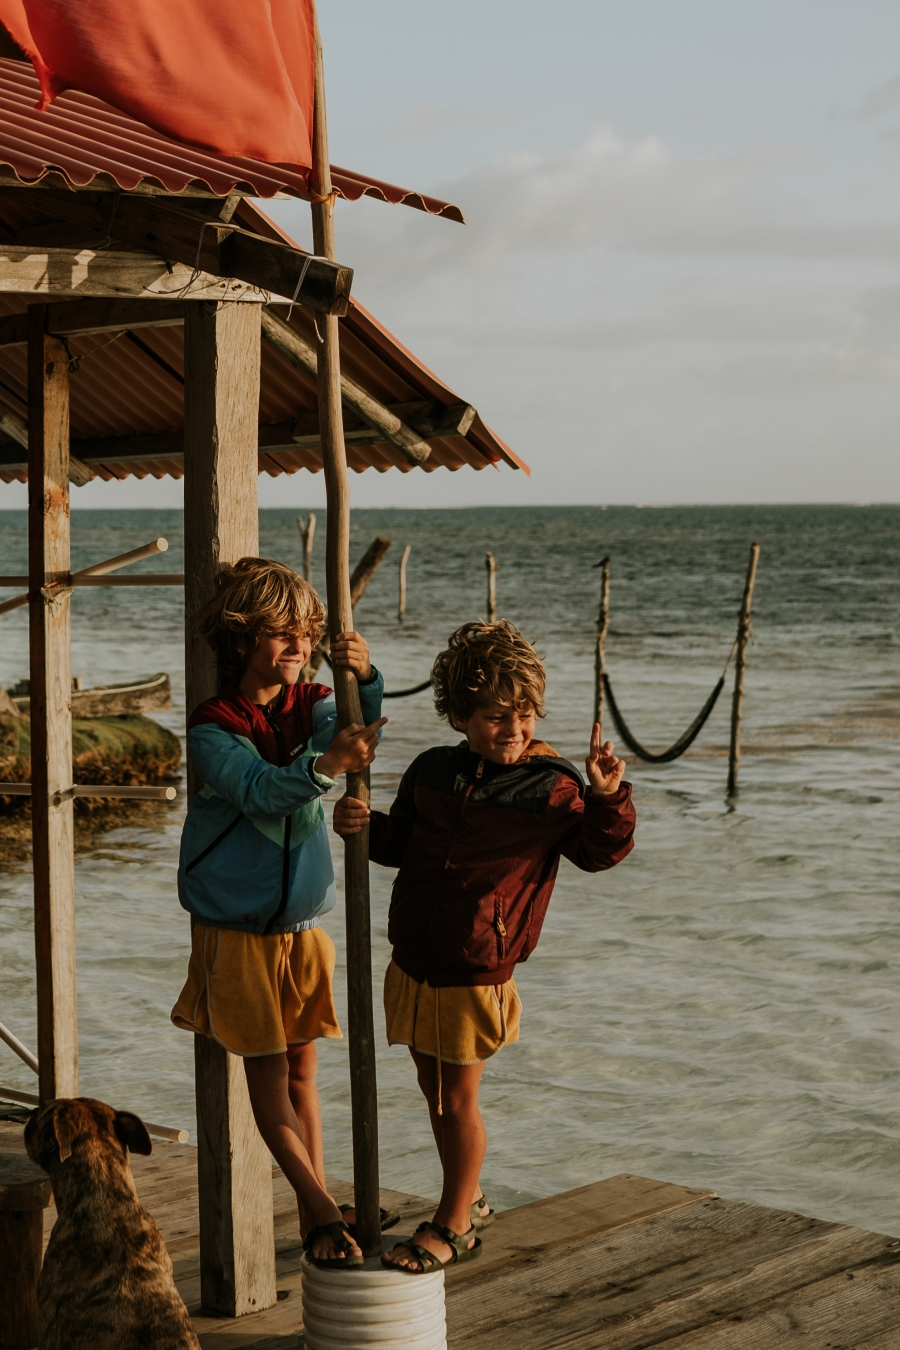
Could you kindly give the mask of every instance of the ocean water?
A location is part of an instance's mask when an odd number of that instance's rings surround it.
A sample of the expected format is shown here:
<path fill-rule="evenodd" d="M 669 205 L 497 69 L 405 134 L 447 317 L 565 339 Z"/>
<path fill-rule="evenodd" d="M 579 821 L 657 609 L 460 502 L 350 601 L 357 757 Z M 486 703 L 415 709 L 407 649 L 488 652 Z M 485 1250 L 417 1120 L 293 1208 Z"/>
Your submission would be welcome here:
<path fill-rule="evenodd" d="M 426 679 L 434 653 L 457 624 L 485 612 L 484 551 L 496 554 L 499 612 L 517 622 L 547 658 L 549 712 L 541 734 L 576 761 L 586 753 L 592 699 L 592 645 L 601 555 L 612 558 L 612 617 L 607 660 L 620 706 L 643 744 L 662 749 L 687 726 L 717 678 L 731 646 L 750 541 L 761 543 L 745 709 L 745 752 L 737 801 L 725 800 L 728 700 L 724 695 L 691 753 L 671 765 L 629 764 L 639 819 L 636 850 L 617 870 L 590 878 L 564 862 L 540 947 L 517 974 L 524 1005 L 522 1039 L 487 1065 L 482 1096 L 490 1143 L 483 1180 L 490 1198 L 505 1207 L 626 1170 L 900 1234 L 900 877 L 897 820 L 900 794 L 900 507 L 760 507 L 358 511 L 353 518 L 353 559 L 380 532 L 394 543 L 356 614 L 390 689 Z M 155 807 L 77 853 L 78 957 L 82 1090 L 161 1121 L 193 1128 L 192 1041 L 167 1021 L 184 974 L 190 925 L 174 894 L 181 805 Z M 182 610 L 179 590 L 94 590 L 75 595 L 72 669 L 89 685 L 166 669 L 172 676 L 177 705 L 160 720 L 183 729 Z M 383 1183 L 429 1195 L 440 1189 L 437 1161 L 406 1051 L 379 1046 L 381 1164 Z M 0 870 L 0 1018 L 28 1044 L 35 1043 L 30 877 L 26 863 Z M 165 534 L 171 551 L 143 568 L 180 567 L 179 512 L 75 512 L 72 554 L 81 565 Z M 424 694 L 387 705 L 390 721 L 373 777 L 376 805 L 387 805 L 405 764 L 422 748 L 451 739 Z M 346 1044 L 326 1043 L 319 1062 L 329 1171 L 351 1175 Z M 23 611 L 0 618 L 0 684 L 27 673 L 27 619 Z M 261 512 L 261 551 L 297 565 L 301 547 L 292 511 Z M 386 914 L 392 873 L 372 867 L 376 990 L 387 959 Z M 0 512 L 0 571 L 25 570 L 24 513 Z M 411 543 L 407 621 L 396 621 L 397 560 Z M 0 1044 L 0 1082 L 29 1090 L 31 1073 Z M 336 990 L 344 1008 L 341 904 L 325 921 L 340 950 Z M 324 513 L 320 513 L 313 581 L 323 581 Z"/>

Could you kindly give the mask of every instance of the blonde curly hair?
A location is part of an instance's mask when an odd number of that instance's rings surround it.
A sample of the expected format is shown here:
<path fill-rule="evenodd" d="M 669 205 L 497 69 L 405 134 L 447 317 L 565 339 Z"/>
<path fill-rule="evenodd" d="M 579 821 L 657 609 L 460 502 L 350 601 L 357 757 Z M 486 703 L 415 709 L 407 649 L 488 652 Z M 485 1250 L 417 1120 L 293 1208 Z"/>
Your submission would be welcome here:
<path fill-rule="evenodd" d="M 438 654 L 432 670 L 432 682 L 436 712 L 453 727 L 455 718 L 466 722 L 479 704 L 492 701 L 521 710 L 531 710 L 538 719 L 545 715 L 544 701 L 546 673 L 536 650 L 521 634 L 516 626 L 505 620 L 489 623 L 479 620 L 462 625 L 449 637 L 447 648 Z"/>
<path fill-rule="evenodd" d="M 282 632 L 309 634 L 314 649 L 325 629 L 325 609 L 315 589 L 288 566 L 271 560 L 255 557 L 246 557 L 220 571 L 216 579 L 216 593 L 200 616 L 199 631 L 216 653 L 222 678 L 237 683 L 245 671 L 247 658 L 258 646 L 261 636 Z"/>

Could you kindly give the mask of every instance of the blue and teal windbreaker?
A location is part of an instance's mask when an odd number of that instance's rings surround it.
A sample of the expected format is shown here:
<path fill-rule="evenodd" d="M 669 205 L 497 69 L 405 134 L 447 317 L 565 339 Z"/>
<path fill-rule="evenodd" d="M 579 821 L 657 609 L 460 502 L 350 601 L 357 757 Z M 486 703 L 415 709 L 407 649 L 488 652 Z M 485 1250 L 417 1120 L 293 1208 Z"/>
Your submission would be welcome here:
<path fill-rule="evenodd" d="M 256 705 L 232 685 L 198 707 L 189 719 L 187 741 L 194 766 L 204 785 L 190 803 L 182 837 L 178 879 L 179 901 L 200 923 L 262 934 L 312 929 L 335 904 L 334 875 L 321 798 L 335 783 L 314 771 L 314 760 L 327 749 L 338 729 L 333 691 L 320 684 L 300 683 L 286 687 L 278 708 Z M 359 685 L 363 716 L 367 725 L 380 717 L 383 681 L 375 669 L 369 683 Z"/>

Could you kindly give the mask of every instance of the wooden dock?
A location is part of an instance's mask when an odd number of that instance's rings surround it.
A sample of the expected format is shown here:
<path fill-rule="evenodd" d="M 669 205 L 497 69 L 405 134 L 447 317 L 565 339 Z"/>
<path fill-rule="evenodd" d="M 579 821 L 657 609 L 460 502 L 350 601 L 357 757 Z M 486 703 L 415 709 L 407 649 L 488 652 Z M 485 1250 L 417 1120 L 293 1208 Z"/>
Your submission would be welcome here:
<path fill-rule="evenodd" d="M 477 1345 L 482 1350 L 604 1350 L 800 1350 L 900 1350 L 900 1241 L 891 1237 L 757 1205 L 718 1198 L 712 1193 L 625 1174 L 502 1213 L 484 1237 L 484 1257 L 447 1274 L 448 1346 Z M 139 1195 L 160 1226 L 172 1258 L 179 1287 L 192 1314 L 204 1350 L 301 1350 L 300 1249 L 294 1196 L 278 1170 L 273 1173 L 279 1301 L 273 1308 L 235 1321 L 203 1315 L 199 1307 L 199 1260 L 196 1149 L 155 1141 L 153 1156 L 132 1158 Z M 381 1200 L 401 1207 L 400 1234 L 433 1212 L 433 1204 L 420 1197 L 385 1190 Z M 0 1148 L 21 1147 L 22 1124 L 0 1121 Z M 338 1202 L 351 1198 L 348 1184 L 331 1182 Z M 46 1235 L 55 1217 L 52 1208 L 46 1215 Z"/>

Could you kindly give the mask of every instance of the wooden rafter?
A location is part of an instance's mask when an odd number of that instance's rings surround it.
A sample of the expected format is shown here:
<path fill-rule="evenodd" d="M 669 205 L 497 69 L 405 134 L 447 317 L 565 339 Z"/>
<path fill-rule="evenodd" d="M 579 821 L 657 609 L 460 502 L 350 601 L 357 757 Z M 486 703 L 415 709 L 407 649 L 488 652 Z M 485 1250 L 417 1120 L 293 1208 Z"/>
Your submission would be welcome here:
<path fill-rule="evenodd" d="M 186 302 L 177 300 L 89 298 L 51 303 L 46 308 L 49 335 L 61 337 L 79 336 L 147 327 L 177 326 L 183 324 Z M 27 340 L 27 312 L 0 317 L 0 347 L 23 345 Z"/>
<path fill-rule="evenodd" d="M 411 464 L 420 465 L 428 458 L 430 451 L 427 442 L 399 417 L 392 414 L 360 385 L 346 375 L 340 374 L 340 390 L 342 405 L 353 412 L 380 434 L 380 438 L 394 445 Z M 316 377 L 318 368 L 319 353 L 316 347 L 301 336 L 283 319 L 268 308 L 262 312 L 262 336 L 299 368 Z"/>
<path fill-rule="evenodd" d="M 184 436 L 182 430 L 107 437 L 73 438 L 72 445 L 76 461 L 90 475 L 90 465 L 124 461 L 181 460 L 184 454 Z M 476 413 L 470 405 L 459 403 L 447 406 L 430 399 L 401 404 L 381 405 L 385 416 L 401 419 L 425 441 L 465 435 Z M 258 447 L 260 454 L 281 449 L 321 452 L 321 435 L 317 413 L 305 413 L 293 421 L 260 424 Z M 347 445 L 372 445 L 386 442 L 386 436 L 368 426 L 345 427 L 344 437 Z M 0 450 L 0 469 L 26 470 L 27 460 L 15 446 L 2 446 Z M 23 419 L 18 418 L 16 435 L 6 424 L 3 405 L 0 401 L 0 428 L 23 444 L 27 441 L 27 428 Z"/>
<path fill-rule="evenodd" d="M 244 282 L 229 271 L 214 274 L 195 270 L 193 266 L 140 252 L 123 252 L 93 248 L 54 248 L 0 243 L 0 293 L 21 295 L 56 296 L 62 295 L 125 298 L 216 300 L 260 302 L 259 290 L 255 283 Z"/>
<path fill-rule="evenodd" d="M 234 278 L 274 295 L 291 297 L 319 311 L 341 315 L 347 311 L 353 274 L 352 269 L 305 253 L 285 243 L 263 237 L 221 221 L 221 212 L 232 199 L 201 200 L 192 207 L 160 199 L 133 196 L 49 191 L 35 196 L 27 189 L 4 188 L 0 188 L 2 199 L 21 202 L 23 192 L 28 192 L 28 205 L 104 241 L 111 238 L 218 278 Z"/>

